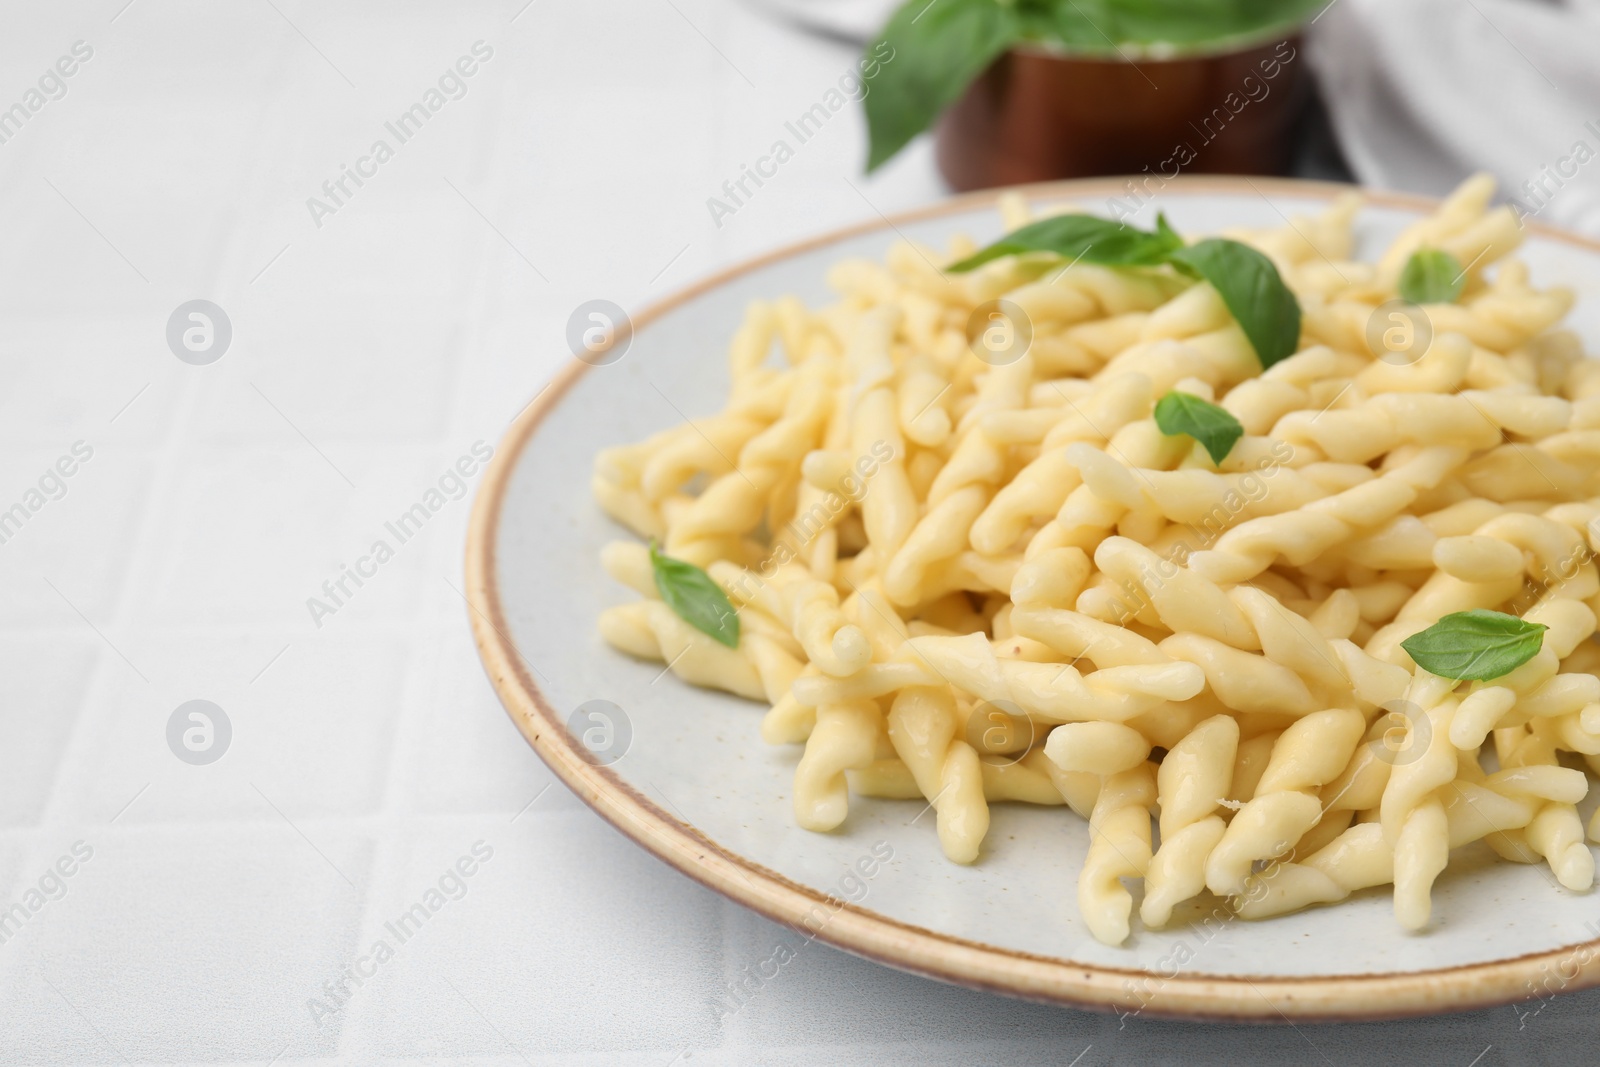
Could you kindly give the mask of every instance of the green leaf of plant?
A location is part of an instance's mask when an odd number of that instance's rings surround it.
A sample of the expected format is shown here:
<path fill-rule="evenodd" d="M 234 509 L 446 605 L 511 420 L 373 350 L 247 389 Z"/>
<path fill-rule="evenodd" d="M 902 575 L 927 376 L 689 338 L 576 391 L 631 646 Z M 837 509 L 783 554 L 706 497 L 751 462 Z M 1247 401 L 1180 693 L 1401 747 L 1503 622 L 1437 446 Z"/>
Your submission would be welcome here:
<path fill-rule="evenodd" d="M 1112 55 L 1127 61 L 1118 51 L 1130 46 L 1161 44 L 1182 48 L 1200 46 L 1215 47 L 1241 38 L 1261 39 L 1277 29 L 1289 34 L 1313 12 L 1326 5 L 1327 0 L 1020 0 L 1019 6 L 1033 12 L 1034 38 L 1062 45 L 1074 52 Z"/>
<path fill-rule="evenodd" d="M 1156 233 L 1168 241 L 1174 251 L 1184 247 L 1184 242 L 1170 224 L 1163 212 L 1158 212 Z"/>
<path fill-rule="evenodd" d="M 1047 218 L 1021 227 L 973 255 L 946 268 L 949 272 L 962 273 L 1004 256 L 1034 252 L 1049 252 L 1069 260 L 1114 266 L 1152 266 L 1161 264 L 1174 252 L 1183 247 L 1182 239 L 1165 223 L 1164 217 L 1158 220 L 1158 232 L 1152 233 L 1115 221 L 1087 215 L 1070 214 Z"/>
<path fill-rule="evenodd" d="M 1298 347 L 1301 324 L 1301 309 L 1295 296 L 1287 287 L 1270 259 L 1258 251 L 1235 241 L 1215 237 L 1172 253 L 1170 260 L 1174 265 L 1210 283 L 1216 290 L 1252 345 L 1264 369 L 1293 354 Z"/>
<path fill-rule="evenodd" d="M 740 619 L 724 591 L 703 569 L 690 563 L 666 556 L 652 543 L 650 547 L 650 558 L 655 584 L 665 603 L 678 615 L 692 626 L 730 648 L 737 648 L 740 637 Z"/>
<path fill-rule="evenodd" d="M 869 46 L 864 58 L 881 67 L 869 84 L 863 100 L 869 132 L 869 154 L 866 168 L 869 173 L 899 152 L 913 137 L 927 129 L 944 109 L 958 99 L 991 62 L 1019 39 L 1021 25 L 1011 5 L 991 0 L 909 0 L 892 15 L 878 40 Z"/>
<path fill-rule="evenodd" d="M 1447 251 L 1436 249 L 1420 249 L 1408 259 L 1399 279 L 1399 294 L 1402 299 L 1414 304 L 1452 304 L 1460 295 L 1464 286 L 1464 271 L 1458 258 Z"/>
<path fill-rule="evenodd" d="M 1539 652 L 1547 626 L 1528 622 L 1514 616 L 1489 610 L 1477 609 L 1446 615 L 1433 625 L 1400 643 L 1417 665 L 1436 675 L 1452 679 L 1484 681 L 1504 676 L 1528 661 Z"/>
<path fill-rule="evenodd" d="M 1189 435 L 1203 446 L 1216 464 L 1220 464 L 1244 432 L 1242 425 L 1231 413 L 1194 395 L 1174 390 L 1163 396 L 1154 409 L 1154 419 L 1161 432 L 1170 436 Z"/>

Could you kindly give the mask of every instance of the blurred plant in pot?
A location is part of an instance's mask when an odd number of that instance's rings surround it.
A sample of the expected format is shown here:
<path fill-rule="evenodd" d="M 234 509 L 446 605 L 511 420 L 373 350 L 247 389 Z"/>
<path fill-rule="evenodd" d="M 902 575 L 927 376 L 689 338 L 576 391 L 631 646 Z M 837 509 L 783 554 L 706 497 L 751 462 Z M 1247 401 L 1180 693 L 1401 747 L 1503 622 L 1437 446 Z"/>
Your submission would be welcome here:
<path fill-rule="evenodd" d="M 1287 169 L 1289 135 L 1306 96 L 1307 81 L 1298 58 L 1298 30 L 1328 0 L 910 0 L 897 9 L 869 50 L 888 44 L 897 55 L 864 101 L 870 141 L 867 171 L 875 170 L 937 121 L 939 166 L 951 184 L 960 189 L 1092 174 L 1149 172 L 1171 178 L 1179 171 L 1274 173 Z"/>

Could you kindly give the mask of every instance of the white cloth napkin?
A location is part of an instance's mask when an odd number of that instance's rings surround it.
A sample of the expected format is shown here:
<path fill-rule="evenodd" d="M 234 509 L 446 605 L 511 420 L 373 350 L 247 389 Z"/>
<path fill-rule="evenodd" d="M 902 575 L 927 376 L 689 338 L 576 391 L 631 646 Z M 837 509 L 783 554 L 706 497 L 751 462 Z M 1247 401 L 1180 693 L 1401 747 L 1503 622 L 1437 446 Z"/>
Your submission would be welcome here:
<path fill-rule="evenodd" d="M 1433 194 L 1445 193 L 1471 172 L 1488 171 L 1498 178 L 1503 195 L 1531 218 L 1600 236 L 1600 61 L 1600 3 L 1595 0 L 1335 0 L 1313 24 L 1309 50 L 1339 141 L 1353 170 L 1365 185 Z"/>

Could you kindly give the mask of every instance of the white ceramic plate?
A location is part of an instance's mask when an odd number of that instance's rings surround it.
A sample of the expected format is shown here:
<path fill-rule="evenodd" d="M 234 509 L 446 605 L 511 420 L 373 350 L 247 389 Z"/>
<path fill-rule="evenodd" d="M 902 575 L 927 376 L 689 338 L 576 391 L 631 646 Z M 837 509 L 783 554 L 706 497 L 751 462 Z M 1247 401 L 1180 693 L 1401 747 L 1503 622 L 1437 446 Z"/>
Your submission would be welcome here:
<path fill-rule="evenodd" d="M 1371 1018 L 1453 1010 L 1521 1000 L 1537 985 L 1569 989 L 1600 982 L 1600 913 L 1595 896 L 1559 889 L 1546 868 L 1500 863 L 1480 844 L 1459 851 L 1434 890 L 1434 920 L 1425 933 L 1409 936 L 1396 925 L 1387 889 L 1368 891 L 1338 905 L 1266 921 L 1136 931 L 1123 948 L 1097 943 L 1076 913 L 1075 887 L 1088 827 L 1066 809 L 997 804 L 982 859 L 969 868 L 947 862 L 919 802 L 854 798 L 842 829 L 822 835 L 795 828 L 789 802 L 797 748 L 769 748 L 757 736 L 763 706 L 695 688 L 607 647 L 594 630 L 599 610 L 635 596 L 608 579 L 597 559 L 601 544 L 629 534 L 601 513 L 588 492 L 595 451 L 715 411 L 726 397 L 726 346 L 748 300 L 794 293 L 813 305 L 826 302 L 825 269 L 847 255 L 878 259 L 900 235 L 940 245 L 958 231 L 989 240 L 1001 230 L 991 192 L 813 241 L 734 269 L 636 316 L 630 346 L 619 362 L 593 369 L 576 362 L 510 428 L 477 497 L 466 558 L 472 621 L 487 670 L 508 709 L 537 752 L 573 790 L 625 833 L 690 876 L 776 920 L 805 927 L 838 947 L 924 975 L 1028 997 L 1155 1014 L 1238 1019 Z M 1141 218 L 1148 225 L 1158 205 L 1185 234 L 1283 224 L 1286 216 L 1316 210 L 1342 187 L 1296 182 L 1203 178 L 1173 182 Z M 1600 245 L 1534 228 L 1523 251 L 1539 284 L 1571 285 L 1580 296 L 1570 324 L 1600 353 Z M 1359 222 L 1363 258 L 1373 256 L 1429 203 L 1376 193 Z M 579 706 L 600 698 L 623 712 L 603 766 L 564 726 Z M 1099 212 L 1120 183 L 1090 180 L 1027 189 L 1039 201 L 1070 199 Z"/>

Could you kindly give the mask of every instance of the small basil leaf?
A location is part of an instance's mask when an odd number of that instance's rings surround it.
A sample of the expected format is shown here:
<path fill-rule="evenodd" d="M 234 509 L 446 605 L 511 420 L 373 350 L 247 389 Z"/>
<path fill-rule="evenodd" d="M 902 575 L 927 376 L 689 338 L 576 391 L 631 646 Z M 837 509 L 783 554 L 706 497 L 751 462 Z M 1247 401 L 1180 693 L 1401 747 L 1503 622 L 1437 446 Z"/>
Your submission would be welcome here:
<path fill-rule="evenodd" d="M 1184 243 L 1182 239 L 1172 227 L 1163 212 L 1158 212 L 1156 233 L 1160 236 L 1168 240 L 1174 252 L 1184 247 Z"/>
<path fill-rule="evenodd" d="M 863 54 L 863 70 L 876 65 L 877 73 L 866 86 L 863 101 L 869 133 L 869 151 L 866 170 L 870 173 L 900 151 L 911 139 L 928 128 L 945 108 L 956 101 L 995 58 L 1008 49 L 1020 36 L 1020 23 L 1011 6 L 985 0 L 910 0 L 894 12 L 879 37 Z"/>
<path fill-rule="evenodd" d="M 1421 249 L 1411 256 L 1402 271 L 1399 281 L 1399 296 L 1412 304 L 1452 304 L 1460 295 L 1464 286 L 1464 271 L 1457 257 L 1446 251 L 1435 249 Z"/>
<path fill-rule="evenodd" d="M 724 591 L 703 569 L 690 563 L 665 556 L 653 542 L 650 548 L 650 558 L 655 584 L 665 603 L 678 615 L 692 626 L 730 648 L 737 648 L 740 636 L 740 619 Z"/>
<path fill-rule="evenodd" d="M 1170 436 L 1189 435 L 1203 446 L 1216 464 L 1220 464 L 1244 432 L 1242 425 L 1231 413 L 1194 395 L 1174 390 L 1163 396 L 1154 409 L 1154 420 L 1162 433 Z"/>
<path fill-rule="evenodd" d="M 1477 609 L 1446 615 L 1433 625 L 1400 643 L 1417 665 L 1438 676 L 1461 680 L 1486 681 L 1506 675 L 1532 658 L 1541 648 L 1546 625 L 1527 622 L 1514 616 L 1489 610 Z"/>
<path fill-rule="evenodd" d="M 1209 282 L 1217 291 L 1253 347 L 1264 370 L 1293 354 L 1298 347 L 1301 325 L 1301 309 L 1295 296 L 1287 287 L 1270 259 L 1258 251 L 1235 241 L 1215 237 L 1176 251 L 1169 257 L 1175 266 Z"/>
<path fill-rule="evenodd" d="M 1051 253 L 1069 260 L 1112 266 L 1154 266 L 1163 263 L 1169 255 L 1183 247 L 1182 240 L 1160 219 L 1161 232 L 1152 233 L 1115 221 L 1083 214 L 1069 214 L 1046 218 L 1022 227 L 976 253 L 946 268 L 949 272 L 962 273 L 1004 256 L 1035 252 Z"/>

